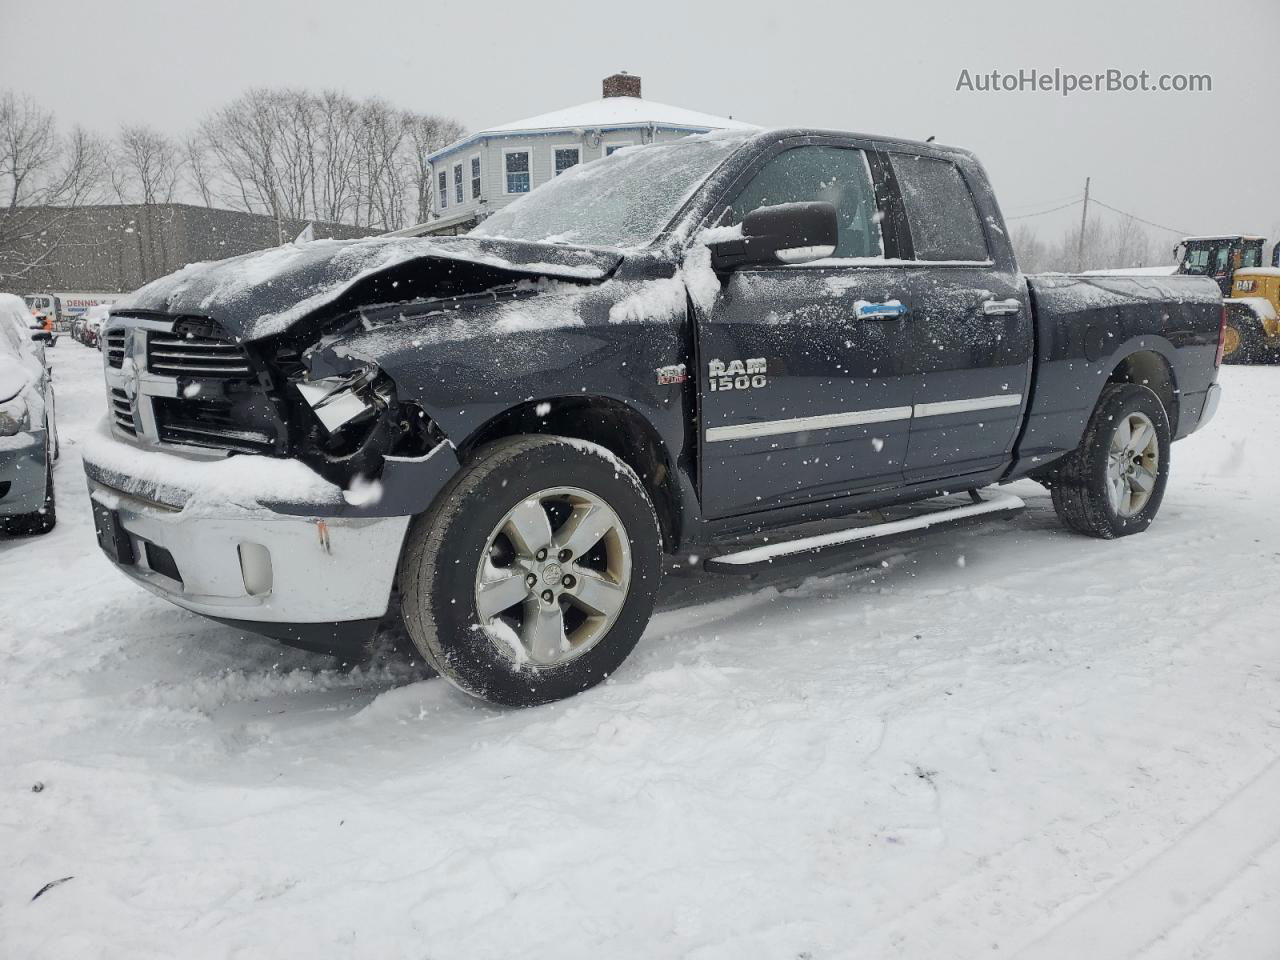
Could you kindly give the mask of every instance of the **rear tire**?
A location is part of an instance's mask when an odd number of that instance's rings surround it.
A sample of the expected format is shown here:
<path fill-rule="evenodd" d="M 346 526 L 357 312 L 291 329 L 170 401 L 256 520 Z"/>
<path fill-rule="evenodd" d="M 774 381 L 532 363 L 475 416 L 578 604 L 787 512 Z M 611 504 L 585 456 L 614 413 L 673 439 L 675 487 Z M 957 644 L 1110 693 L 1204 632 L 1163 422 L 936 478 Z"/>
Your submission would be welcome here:
<path fill-rule="evenodd" d="M 601 446 L 550 436 L 521 436 L 486 445 L 430 509 L 411 524 L 398 576 L 405 629 L 428 664 L 466 693 L 496 703 L 521 707 L 563 699 L 595 685 L 614 672 L 634 648 L 651 616 L 661 575 L 661 536 L 652 504 L 635 473 Z"/>
<path fill-rule="evenodd" d="M 1064 525 L 1077 533 L 1110 540 L 1144 531 L 1154 519 L 1160 507 L 1168 479 L 1171 433 L 1166 412 L 1158 396 L 1146 387 L 1133 384 L 1110 384 L 1105 388 L 1090 419 L 1079 447 L 1060 462 L 1045 483 L 1050 488 L 1055 511 Z"/>

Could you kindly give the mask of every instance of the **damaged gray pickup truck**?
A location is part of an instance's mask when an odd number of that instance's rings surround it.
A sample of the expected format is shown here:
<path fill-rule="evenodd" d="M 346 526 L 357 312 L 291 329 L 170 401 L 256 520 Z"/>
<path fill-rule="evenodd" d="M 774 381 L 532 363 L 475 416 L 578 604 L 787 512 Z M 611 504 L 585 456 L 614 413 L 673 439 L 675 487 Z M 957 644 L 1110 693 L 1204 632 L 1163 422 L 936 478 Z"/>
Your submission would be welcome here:
<path fill-rule="evenodd" d="M 1169 472 L 1170 446 L 1213 416 L 1222 346 L 1222 301 L 1214 282 L 1201 278 L 1023 276 L 981 165 L 963 149 L 824 131 L 792 130 L 702 137 L 630 149 L 564 173 L 461 237 L 390 236 L 349 242 L 315 241 L 180 270 L 117 304 L 103 333 L 109 418 L 84 455 L 100 546 L 135 582 L 192 611 L 307 648 L 351 655 L 367 643 L 398 593 L 406 630 L 427 661 L 466 692 L 501 703 L 528 704 L 562 698 L 599 682 L 618 668 L 639 639 L 653 608 L 666 555 L 724 573 L 745 573 L 824 550 L 890 540 L 954 522 L 1010 515 L 1023 502 L 988 486 L 1030 476 L 1050 488 L 1057 513 L 1071 530 L 1106 539 L 1139 532 L 1155 519 Z"/>

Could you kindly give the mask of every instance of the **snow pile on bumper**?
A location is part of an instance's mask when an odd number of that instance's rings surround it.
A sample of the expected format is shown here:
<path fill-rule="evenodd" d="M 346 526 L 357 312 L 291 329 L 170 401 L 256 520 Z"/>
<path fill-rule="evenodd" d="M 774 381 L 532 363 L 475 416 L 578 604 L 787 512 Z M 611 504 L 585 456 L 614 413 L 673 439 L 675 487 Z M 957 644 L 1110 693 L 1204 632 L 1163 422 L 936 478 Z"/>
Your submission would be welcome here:
<path fill-rule="evenodd" d="M 190 460 L 173 454 L 146 450 L 117 440 L 110 434 L 105 419 L 83 445 L 83 457 L 86 474 L 93 480 L 124 493 L 180 509 L 217 511 L 232 508 L 253 509 L 277 504 L 310 505 L 334 508 L 344 504 L 342 490 L 299 461 L 252 455 L 239 455 L 220 460 Z"/>

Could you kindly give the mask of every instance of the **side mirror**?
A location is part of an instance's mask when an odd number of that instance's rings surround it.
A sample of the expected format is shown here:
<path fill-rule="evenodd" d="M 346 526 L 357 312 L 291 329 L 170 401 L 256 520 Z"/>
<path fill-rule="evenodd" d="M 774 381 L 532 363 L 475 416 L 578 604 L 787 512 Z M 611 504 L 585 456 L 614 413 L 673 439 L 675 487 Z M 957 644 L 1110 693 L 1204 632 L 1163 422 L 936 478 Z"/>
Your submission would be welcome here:
<path fill-rule="evenodd" d="M 48 343 L 53 340 L 53 333 L 50 331 L 41 329 L 37 330 L 32 330 L 31 335 L 31 341 Z"/>
<path fill-rule="evenodd" d="M 726 272 L 745 266 L 782 263 L 791 264 L 805 263 L 832 256 L 838 243 L 839 227 L 835 206 L 828 202 L 801 202 L 762 207 L 748 213 L 742 222 L 742 237 L 711 243 L 712 267 L 719 272 Z"/>

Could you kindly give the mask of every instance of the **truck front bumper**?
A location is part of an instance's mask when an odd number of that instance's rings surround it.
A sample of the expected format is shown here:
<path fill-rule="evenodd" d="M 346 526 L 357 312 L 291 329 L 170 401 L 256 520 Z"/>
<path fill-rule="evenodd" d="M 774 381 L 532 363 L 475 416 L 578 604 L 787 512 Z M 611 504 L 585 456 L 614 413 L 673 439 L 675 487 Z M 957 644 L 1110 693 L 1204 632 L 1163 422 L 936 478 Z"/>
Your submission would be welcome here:
<path fill-rule="evenodd" d="M 118 568 L 145 589 L 188 610 L 304 648 L 341 655 L 355 655 L 372 636 L 378 621 L 386 613 L 409 517 L 309 517 L 284 514 L 265 508 L 231 507 L 216 512 L 190 504 L 181 508 L 131 495 L 90 478 L 89 487 L 100 544 Z"/>

